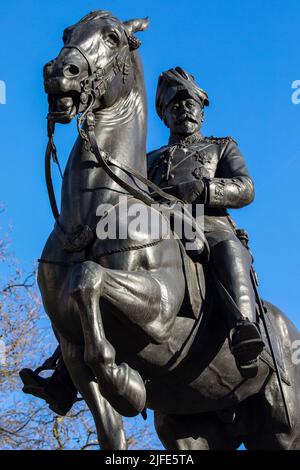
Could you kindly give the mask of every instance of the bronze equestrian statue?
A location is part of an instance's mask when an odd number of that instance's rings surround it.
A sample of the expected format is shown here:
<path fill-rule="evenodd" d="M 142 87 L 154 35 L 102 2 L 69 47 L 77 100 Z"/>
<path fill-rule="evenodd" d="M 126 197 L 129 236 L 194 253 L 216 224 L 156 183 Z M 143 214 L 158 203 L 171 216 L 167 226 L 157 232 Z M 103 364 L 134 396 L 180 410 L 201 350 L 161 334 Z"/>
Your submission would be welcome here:
<path fill-rule="evenodd" d="M 196 85 L 193 77 L 180 68 L 171 69 L 160 76 L 157 93 L 157 112 L 171 130 L 169 145 L 148 155 L 149 173 L 153 181 L 147 179 L 145 144 L 146 140 L 146 113 L 144 79 L 138 52 L 139 41 L 133 33 L 147 29 L 148 19 L 123 22 L 99 9 L 64 31 L 64 45 L 58 57 L 46 65 L 44 70 L 45 88 L 49 98 L 48 129 L 49 141 L 46 154 L 46 176 L 51 205 L 56 221 L 40 259 L 38 280 L 45 308 L 61 348 L 35 373 L 27 368 L 21 372 L 25 392 L 44 397 L 55 411 L 65 414 L 75 401 L 78 390 L 93 414 L 100 446 L 104 449 L 127 449 L 121 415 L 132 416 L 149 408 L 155 410 L 155 427 L 162 442 L 167 449 L 235 449 L 243 442 L 248 449 L 300 449 L 299 371 L 291 358 L 292 343 L 300 337 L 295 327 L 275 306 L 261 301 L 255 289 L 255 279 L 245 235 L 237 230 L 226 209 L 242 207 L 253 200 L 253 185 L 242 156 L 233 140 L 203 137 L 200 130 L 204 106 L 208 104 L 207 94 Z M 204 204 L 204 228 L 206 239 L 192 255 L 184 249 L 185 243 L 174 236 L 153 239 L 150 232 L 129 233 L 128 238 L 100 239 L 96 236 L 99 204 L 108 204 L 116 212 L 119 231 L 130 226 L 122 217 L 124 200 L 127 208 L 140 203 L 149 217 L 155 215 L 163 224 L 167 209 L 174 201 Z M 57 160 L 53 137 L 55 123 L 69 123 L 77 114 L 79 133 L 63 176 L 61 211 L 57 210 L 51 179 L 50 156 Z M 52 379 L 42 379 L 37 373 L 44 368 L 56 368 Z M 157 199 L 163 207 L 157 208 Z"/>

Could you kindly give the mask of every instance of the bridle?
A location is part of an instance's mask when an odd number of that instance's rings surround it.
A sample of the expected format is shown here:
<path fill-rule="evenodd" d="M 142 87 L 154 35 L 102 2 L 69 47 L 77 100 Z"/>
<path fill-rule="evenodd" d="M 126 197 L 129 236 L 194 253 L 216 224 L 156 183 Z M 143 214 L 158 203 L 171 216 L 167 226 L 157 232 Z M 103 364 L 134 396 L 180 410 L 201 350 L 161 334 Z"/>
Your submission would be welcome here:
<path fill-rule="evenodd" d="M 122 50 L 105 68 L 95 68 L 92 62 L 84 50 L 76 45 L 69 44 L 64 48 L 74 48 L 80 52 L 87 62 L 89 67 L 90 76 L 81 82 L 80 102 L 77 119 L 78 132 L 85 143 L 87 149 L 93 153 L 97 160 L 101 168 L 105 171 L 108 176 L 133 197 L 139 200 L 149 206 L 154 205 L 158 206 L 156 197 L 161 197 L 159 210 L 163 212 L 168 212 L 176 205 L 184 205 L 183 201 L 162 190 L 161 188 L 124 162 L 119 162 L 106 152 L 99 148 L 95 134 L 95 116 L 93 111 L 96 99 L 104 94 L 116 75 L 122 72 L 124 84 L 129 71 L 127 59 L 125 57 L 126 45 Z M 58 158 L 54 140 L 55 123 L 48 114 L 47 119 L 47 124 L 48 142 L 45 157 L 45 172 L 48 194 L 53 215 L 56 221 L 56 225 L 63 234 L 68 237 L 63 228 L 59 222 L 59 214 L 54 191 L 51 174 L 51 159 L 58 165 L 61 176 L 63 177 Z M 137 179 L 147 187 L 152 189 L 151 193 L 144 191 L 133 186 L 116 174 L 115 168 L 121 170 L 129 176 Z M 83 233 L 86 240 L 80 247 L 86 246 L 94 239 L 93 228 L 86 225 L 80 227 L 80 232 Z M 209 254 L 209 248 L 206 240 L 204 236 L 205 251 Z M 170 204 L 169 208 L 163 207 L 162 200 L 166 201 Z M 197 231 L 197 221 L 192 217 L 192 223 Z"/>
<path fill-rule="evenodd" d="M 123 76 L 123 83 L 125 83 L 127 75 L 129 74 L 129 66 L 127 56 L 127 52 L 128 46 L 126 45 L 122 47 L 122 48 L 115 57 L 111 59 L 105 67 L 95 66 L 88 54 L 80 46 L 73 44 L 68 44 L 63 47 L 63 49 L 75 49 L 81 54 L 87 63 L 90 75 L 80 83 L 81 90 L 80 95 L 80 102 L 78 112 L 79 116 L 87 109 L 90 95 L 94 95 L 95 99 L 100 96 L 104 96 L 107 89 L 117 74 L 121 72 Z"/>
<path fill-rule="evenodd" d="M 181 203 L 183 202 L 167 193 L 138 172 L 133 168 L 123 162 L 121 163 L 98 147 L 95 134 L 95 116 L 93 110 L 97 98 L 104 95 L 112 81 L 118 73 L 122 73 L 124 84 L 129 73 L 129 66 L 127 58 L 128 45 L 123 46 L 120 52 L 104 67 L 96 67 L 88 55 L 80 46 L 73 44 L 67 44 L 62 48 L 76 49 L 84 58 L 88 65 L 90 76 L 80 83 L 81 90 L 79 99 L 80 103 L 78 108 L 77 123 L 78 132 L 88 148 L 95 156 L 99 164 L 110 177 L 119 185 L 131 195 L 148 205 L 155 204 L 156 202 L 153 196 L 158 195 L 164 199 L 173 203 Z M 58 166 L 61 176 L 63 176 L 59 163 L 57 152 L 54 142 L 55 122 L 48 114 L 47 119 L 47 126 L 48 142 L 45 155 L 45 172 L 48 194 L 53 215 L 56 221 L 59 217 L 59 213 L 57 205 L 52 181 L 51 170 L 51 158 Z M 151 195 L 130 185 L 113 171 L 112 167 L 120 169 L 129 176 L 136 178 L 153 190 Z"/>

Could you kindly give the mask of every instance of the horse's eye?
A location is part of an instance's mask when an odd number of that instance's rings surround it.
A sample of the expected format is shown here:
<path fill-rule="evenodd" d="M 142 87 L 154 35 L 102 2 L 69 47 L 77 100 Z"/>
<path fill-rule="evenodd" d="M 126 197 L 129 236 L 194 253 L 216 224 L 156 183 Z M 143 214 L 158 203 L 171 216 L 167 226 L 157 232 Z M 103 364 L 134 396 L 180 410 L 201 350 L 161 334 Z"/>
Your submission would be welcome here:
<path fill-rule="evenodd" d="M 120 39 L 117 33 L 116 32 L 112 32 L 108 34 L 106 40 L 109 45 L 113 47 L 118 46 L 120 41 Z"/>

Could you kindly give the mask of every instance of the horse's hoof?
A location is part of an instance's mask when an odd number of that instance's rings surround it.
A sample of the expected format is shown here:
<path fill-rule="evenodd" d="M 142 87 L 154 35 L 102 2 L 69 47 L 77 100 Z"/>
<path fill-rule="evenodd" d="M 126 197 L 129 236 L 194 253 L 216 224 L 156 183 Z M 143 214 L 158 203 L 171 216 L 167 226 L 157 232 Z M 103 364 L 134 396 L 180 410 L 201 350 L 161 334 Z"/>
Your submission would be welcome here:
<path fill-rule="evenodd" d="M 135 370 L 129 367 L 126 363 L 123 363 L 113 369 L 112 373 L 113 387 L 114 391 L 108 390 L 108 393 L 105 393 L 105 397 L 115 409 L 120 414 L 127 417 L 132 417 L 138 415 L 145 408 L 146 402 L 146 391 L 144 383 L 139 373 Z"/>
<path fill-rule="evenodd" d="M 76 401 L 77 393 L 77 389 L 70 389 L 67 384 L 59 380 L 55 379 L 55 376 L 46 379 L 39 376 L 36 372 L 27 368 L 21 370 L 19 373 L 21 379 L 24 385 L 22 391 L 27 394 L 30 394 L 38 398 L 45 400 L 51 410 L 59 415 L 64 416 L 68 413 Z"/>
<path fill-rule="evenodd" d="M 24 386 L 23 386 L 22 390 L 24 393 L 33 395 L 39 398 L 45 399 L 44 395 L 44 391 L 47 381 L 47 379 L 37 376 L 39 375 L 30 369 L 26 368 L 23 368 L 19 373 L 19 375 L 22 381 Z"/>

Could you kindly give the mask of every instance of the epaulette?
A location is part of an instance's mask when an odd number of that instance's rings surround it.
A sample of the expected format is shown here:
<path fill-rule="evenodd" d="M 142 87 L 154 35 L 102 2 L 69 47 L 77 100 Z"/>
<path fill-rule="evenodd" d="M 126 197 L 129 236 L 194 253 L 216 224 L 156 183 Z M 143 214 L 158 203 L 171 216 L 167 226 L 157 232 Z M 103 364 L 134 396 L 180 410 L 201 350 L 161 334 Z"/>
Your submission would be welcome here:
<path fill-rule="evenodd" d="M 208 140 L 213 143 L 220 144 L 225 144 L 229 142 L 234 142 L 237 146 L 237 142 L 233 138 L 229 136 L 225 137 L 219 137 L 209 136 L 211 137 L 206 137 L 206 140 Z"/>

